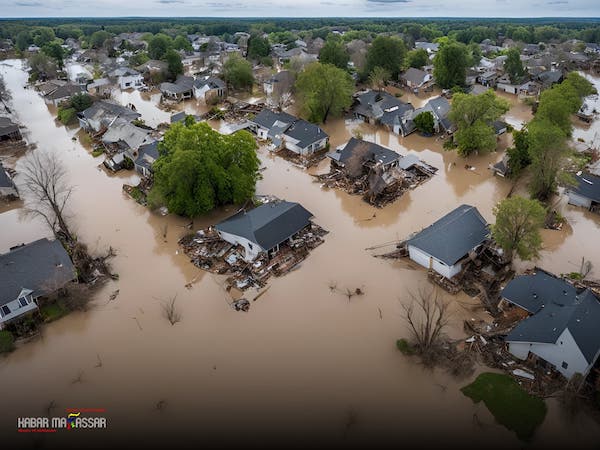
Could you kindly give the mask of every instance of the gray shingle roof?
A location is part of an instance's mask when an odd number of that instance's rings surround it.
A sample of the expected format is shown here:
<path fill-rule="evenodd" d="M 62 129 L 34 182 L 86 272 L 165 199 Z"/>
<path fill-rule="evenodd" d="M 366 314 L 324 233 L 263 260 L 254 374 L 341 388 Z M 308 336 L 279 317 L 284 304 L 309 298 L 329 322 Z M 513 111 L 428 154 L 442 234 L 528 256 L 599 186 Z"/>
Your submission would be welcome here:
<path fill-rule="evenodd" d="M 59 241 L 51 241 L 44 238 L 17 248 L 7 253 L 0 255 L 0 306 L 16 299 L 23 288 L 32 290 L 34 296 L 48 294 L 63 286 L 68 282 L 76 278 L 75 269 L 67 253 Z"/>
<path fill-rule="evenodd" d="M 64 98 L 70 97 L 76 94 L 84 92 L 84 88 L 78 85 L 66 84 L 66 85 L 59 87 L 55 90 L 47 94 L 44 98 L 51 100 L 58 100 Z"/>
<path fill-rule="evenodd" d="M 326 133 L 318 126 L 302 119 L 297 119 L 292 124 L 284 133 L 287 136 L 299 141 L 296 145 L 301 148 L 305 148 L 310 145 L 328 137 L 328 134 Z"/>
<path fill-rule="evenodd" d="M 535 274 L 518 276 L 509 282 L 501 293 L 502 297 L 508 301 L 526 310 L 531 313 L 536 313 L 547 304 L 554 303 L 560 304 L 571 303 L 573 298 L 577 295 L 576 289 L 568 282 L 542 270 L 538 270 Z"/>
<path fill-rule="evenodd" d="M 264 109 L 250 121 L 264 128 L 270 129 L 277 121 L 290 124 L 294 122 L 297 119 L 293 116 L 284 112 L 277 113 L 268 109 Z"/>
<path fill-rule="evenodd" d="M 399 77 L 404 80 L 409 81 L 412 83 L 423 83 L 427 75 L 427 72 L 411 67 Z"/>
<path fill-rule="evenodd" d="M 595 202 L 600 202 L 600 177 L 593 175 L 589 173 L 584 173 L 580 175 L 574 175 L 577 182 L 575 186 L 570 187 L 569 190 L 583 197 L 590 199 Z"/>
<path fill-rule="evenodd" d="M 0 117 L 0 136 L 2 136 L 14 133 L 19 131 L 19 129 L 18 125 L 14 123 L 7 117 Z"/>
<path fill-rule="evenodd" d="M 408 244 L 414 246 L 450 266 L 456 263 L 488 238 L 489 230 L 487 223 L 475 207 L 468 205 L 462 205 L 443 217 L 408 240 Z"/>
<path fill-rule="evenodd" d="M 132 121 L 140 117 L 141 115 L 135 111 L 118 104 L 106 101 L 99 101 L 79 114 L 86 119 L 96 119 L 103 118 L 109 121 L 118 116 L 127 120 Z"/>
<path fill-rule="evenodd" d="M 203 78 L 197 78 L 193 84 L 196 88 L 200 88 L 206 85 L 211 89 L 226 89 L 226 83 L 222 80 L 216 77 L 209 77 L 211 76 Z"/>
<path fill-rule="evenodd" d="M 357 150 L 364 148 L 368 149 L 368 154 L 365 156 L 367 160 L 371 160 L 377 162 L 381 162 L 385 165 L 389 164 L 401 158 L 401 155 L 387 148 L 372 142 L 368 142 L 363 140 L 352 137 L 341 151 L 336 152 L 340 154 L 335 159 L 343 164 L 354 155 Z"/>
<path fill-rule="evenodd" d="M 592 364 L 600 348 L 600 302 L 591 291 L 586 290 L 578 295 L 567 295 L 562 303 L 549 302 L 535 314 L 520 322 L 506 337 L 506 341 L 513 342 L 548 343 L 554 344 L 565 329 L 568 329 L 588 363 Z"/>
<path fill-rule="evenodd" d="M 265 250 L 269 250 L 284 241 L 310 224 L 310 218 L 314 216 L 300 204 L 286 201 L 278 201 L 264 204 L 247 212 L 242 211 L 216 225 L 216 230 L 239 236 L 241 236 L 258 245 Z"/>

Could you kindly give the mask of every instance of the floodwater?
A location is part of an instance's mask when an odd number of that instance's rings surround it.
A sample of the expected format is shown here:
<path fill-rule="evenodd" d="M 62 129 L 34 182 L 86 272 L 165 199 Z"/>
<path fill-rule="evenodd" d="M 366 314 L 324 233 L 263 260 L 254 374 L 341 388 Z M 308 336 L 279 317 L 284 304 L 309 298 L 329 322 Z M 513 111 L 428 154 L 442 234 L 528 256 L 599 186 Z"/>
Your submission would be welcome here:
<path fill-rule="evenodd" d="M 332 136 L 332 145 L 340 145 L 358 127 L 363 136 L 405 153 L 414 152 L 439 169 L 437 176 L 384 209 L 376 209 L 340 191 L 322 189 L 307 172 L 261 149 L 259 155 L 265 168 L 257 192 L 302 203 L 330 233 L 298 270 L 270 281 L 271 289 L 253 303 L 248 314 L 233 311 L 222 288 L 223 279 L 196 269 L 176 247 L 189 219 L 155 215 L 122 194 L 122 183 L 135 181 L 135 175 L 109 176 L 97 168 L 99 163 L 73 138 L 76 132 L 56 125 L 47 107 L 35 91 L 23 88 L 28 79 L 19 61 L 7 61 L 0 70 L 13 94 L 13 105 L 18 120 L 27 125 L 26 139 L 41 151 L 59 154 L 76 189 L 71 202 L 72 220 L 81 240 L 101 252 L 112 246 L 119 253 L 112 263 L 121 280 L 109 283 L 96 294 L 88 312 L 74 313 L 43 328 L 42 336 L 0 360 L 2 387 L 0 434 L 13 438 L 18 447 L 73 445 L 97 446 L 134 441 L 149 447 L 170 444 L 192 446 L 196 444 L 266 446 L 278 443 L 293 447 L 321 441 L 342 445 L 384 443 L 396 447 L 412 442 L 458 444 L 464 447 L 522 446 L 515 435 L 495 422 L 485 407 L 460 394 L 459 388 L 471 380 L 457 380 L 440 371 L 430 371 L 396 351 L 395 340 L 409 335 L 400 307 L 409 301 L 407 293 L 426 283 L 425 272 L 408 264 L 377 259 L 366 248 L 394 241 L 431 223 L 463 202 L 477 206 L 485 218 L 492 220 L 492 207 L 510 191 L 510 182 L 492 177 L 486 166 L 500 158 L 500 153 L 463 159 L 441 149 L 441 141 L 414 135 L 404 139 L 366 125 L 333 120 L 325 128 Z M 583 255 L 600 267 L 598 218 L 575 208 L 563 207 L 573 233 L 550 232 L 544 237 L 547 247 L 537 264 L 558 273 L 570 271 Z M 16 417 L 44 415 L 52 401 L 54 416 L 64 416 L 64 408 L 105 408 L 110 431 L 77 430 L 77 438 L 65 431 L 50 435 L 16 435 Z M 573 444 L 572 435 L 582 447 L 600 442 L 600 426 L 584 415 L 568 420 L 551 400 L 547 418 L 530 444 L 537 449 Z M 15 209 L 0 214 L 0 253 L 17 243 L 31 241 L 47 234 L 43 226 Z M 463 337 L 462 320 L 487 317 L 466 294 L 448 298 L 453 313 L 447 332 L 451 337 Z M 160 302 L 175 296 L 183 319 L 173 327 L 163 316 Z M 236 210 L 232 206 L 193 221 L 195 230 L 214 223 Z M 160 118 L 154 99 L 133 93 L 132 98 L 147 105 L 149 117 Z M 344 295 L 329 292 L 332 282 L 341 290 L 360 288 L 366 293 L 349 301 Z M 109 294 L 119 288 L 118 299 L 108 303 Z M 474 413 L 485 426 L 474 425 Z M 475 171 L 464 169 L 467 162 Z"/>

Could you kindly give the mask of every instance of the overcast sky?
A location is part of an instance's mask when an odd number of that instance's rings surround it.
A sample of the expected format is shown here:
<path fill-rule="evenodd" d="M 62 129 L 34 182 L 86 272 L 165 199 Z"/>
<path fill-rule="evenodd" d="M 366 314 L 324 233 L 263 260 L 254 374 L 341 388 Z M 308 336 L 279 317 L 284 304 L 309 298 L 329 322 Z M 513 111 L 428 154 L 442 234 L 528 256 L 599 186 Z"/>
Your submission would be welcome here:
<path fill-rule="evenodd" d="M 365 17 L 369 16 L 382 17 L 600 17 L 600 0 L 129 0 L 0 0 L 0 17 L 94 17 L 139 16 L 182 17 L 186 16 L 205 17 L 320 17 L 324 16 L 343 17 Z"/>

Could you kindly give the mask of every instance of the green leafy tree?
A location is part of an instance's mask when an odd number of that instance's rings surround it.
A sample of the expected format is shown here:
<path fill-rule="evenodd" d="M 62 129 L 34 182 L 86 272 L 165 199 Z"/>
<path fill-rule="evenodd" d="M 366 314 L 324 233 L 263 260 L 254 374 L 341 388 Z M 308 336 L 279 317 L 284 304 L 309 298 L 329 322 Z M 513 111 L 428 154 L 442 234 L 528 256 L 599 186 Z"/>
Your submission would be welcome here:
<path fill-rule="evenodd" d="M 479 44 L 478 44 L 474 42 L 468 45 L 468 65 L 469 67 L 478 66 L 481 60 L 482 56 L 481 48 L 480 48 Z"/>
<path fill-rule="evenodd" d="M 154 166 L 154 185 L 149 197 L 152 203 L 164 203 L 173 213 L 194 217 L 208 212 L 220 205 L 241 203 L 249 199 L 254 195 L 256 183 L 259 177 L 259 160 L 256 154 L 257 145 L 252 135 L 246 131 L 240 131 L 230 135 L 222 135 L 203 122 L 194 123 L 186 121 L 186 125 L 180 123 L 173 125 L 166 133 L 159 149 L 160 155 Z"/>
<path fill-rule="evenodd" d="M 454 138 L 458 146 L 459 155 L 466 156 L 474 152 L 484 152 L 493 150 L 496 145 L 495 131 L 490 124 L 508 111 L 510 106 L 507 101 L 496 96 L 493 91 L 489 90 L 478 96 L 460 93 L 454 95 L 449 117 L 452 122 L 458 126 Z"/>
<path fill-rule="evenodd" d="M 31 72 L 32 80 L 37 80 L 39 75 L 44 74 L 51 79 L 57 75 L 57 67 L 55 62 L 44 53 L 37 53 L 29 56 L 28 62 Z"/>
<path fill-rule="evenodd" d="M 15 41 L 15 44 L 18 50 L 23 51 L 27 49 L 33 42 L 33 38 L 31 34 L 28 30 L 23 30 L 17 34 Z"/>
<path fill-rule="evenodd" d="M 529 152 L 529 136 L 527 130 L 523 129 L 524 130 L 513 130 L 513 147 L 507 149 L 508 159 L 508 166 L 510 170 L 510 175 L 515 178 L 519 177 L 524 169 L 531 164 L 531 158 Z"/>
<path fill-rule="evenodd" d="M 386 69 L 378 66 L 373 69 L 369 77 L 369 81 L 371 86 L 374 90 L 382 91 L 385 87 L 388 81 L 390 80 L 391 76 L 390 72 Z"/>
<path fill-rule="evenodd" d="M 413 120 L 415 125 L 420 132 L 428 134 L 434 134 L 434 118 L 432 112 L 426 111 L 417 115 Z"/>
<path fill-rule="evenodd" d="M 89 45 L 91 48 L 98 49 L 102 48 L 107 40 L 111 38 L 112 35 L 109 32 L 102 30 L 93 33 L 89 38 Z"/>
<path fill-rule="evenodd" d="M 319 123 L 325 122 L 329 116 L 338 116 L 347 108 L 351 107 L 354 84 L 350 76 L 347 72 L 332 65 L 315 62 L 309 65 L 299 74 L 295 85 L 302 107 L 303 114 L 311 121 Z"/>
<path fill-rule="evenodd" d="M 177 50 L 193 51 L 193 48 L 190 42 L 187 38 L 188 37 L 181 35 L 179 35 L 174 39 L 173 44 L 173 48 Z"/>
<path fill-rule="evenodd" d="M 429 55 L 425 49 L 415 49 L 407 52 L 406 63 L 407 67 L 411 67 L 420 69 L 424 66 L 428 64 L 429 60 Z"/>
<path fill-rule="evenodd" d="M 399 74 L 402 69 L 407 52 L 405 44 L 401 39 L 397 38 L 379 35 L 375 38 L 367 51 L 365 70 L 366 74 L 370 74 L 375 67 L 383 67 L 390 73 L 393 79 L 397 79 Z"/>
<path fill-rule="evenodd" d="M 91 96 L 85 93 L 79 93 L 81 94 L 76 94 L 70 99 L 70 103 L 73 108 L 78 112 L 80 112 L 92 106 L 93 102 Z"/>
<path fill-rule="evenodd" d="M 170 48 L 166 53 L 164 57 L 168 65 L 168 71 L 170 79 L 176 79 L 178 75 L 183 74 L 184 70 L 182 61 L 180 56 L 178 52 Z"/>
<path fill-rule="evenodd" d="M 523 260 L 528 260 L 537 256 L 542 244 L 540 230 L 544 225 L 546 213 L 545 209 L 539 201 L 527 199 L 519 196 L 515 196 L 505 199 L 494 208 L 494 214 L 497 222 L 491 227 L 493 238 L 503 250 L 508 261 L 512 260 L 515 253 Z"/>
<path fill-rule="evenodd" d="M 71 107 L 67 108 L 59 107 L 57 111 L 57 117 L 62 124 L 67 125 L 75 121 L 77 111 L 73 108 Z"/>
<path fill-rule="evenodd" d="M 166 55 L 168 50 L 173 48 L 173 42 L 171 38 L 167 35 L 159 33 L 150 38 L 148 42 L 148 53 L 151 59 L 162 60 Z"/>
<path fill-rule="evenodd" d="M 456 86 L 463 87 L 466 83 L 466 72 L 469 65 L 469 59 L 467 49 L 464 44 L 455 42 L 449 42 L 441 46 L 434 59 L 434 77 L 438 85 L 446 90 Z"/>
<path fill-rule="evenodd" d="M 529 185 L 532 196 L 540 200 L 546 200 L 555 192 L 557 185 L 558 177 L 562 175 L 562 169 L 565 158 L 569 152 L 566 142 L 566 137 L 563 130 L 549 121 L 536 119 L 529 123 L 528 127 L 529 141 L 529 153 L 532 161 L 531 166 L 532 179 Z"/>
<path fill-rule="evenodd" d="M 523 65 L 520 58 L 520 53 L 518 49 L 513 47 L 508 50 L 507 54 L 507 58 L 504 63 L 504 69 L 508 74 L 512 83 L 518 82 L 523 76 L 525 72 Z"/>
<path fill-rule="evenodd" d="M 347 69 L 350 58 L 343 41 L 339 38 L 329 37 L 325 43 L 319 54 L 319 61 L 323 64 L 331 64 L 341 69 Z"/>
<path fill-rule="evenodd" d="M 41 47 L 55 40 L 56 38 L 55 34 L 52 28 L 48 27 L 37 27 L 32 31 L 33 41 L 36 46 Z"/>
<path fill-rule="evenodd" d="M 42 47 L 42 52 L 55 60 L 59 69 L 62 70 L 64 64 L 63 59 L 64 61 L 65 52 L 61 45 L 56 41 L 54 41 L 47 44 Z"/>
<path fill-rule="evenodd" d="M 271 49 L 268 39 L 262 37 L 258 35 L 252 35 L 249 40 L 248 45 L 248 49 L 247 53 L 248 57 L 253 60 L 260 60 L 265 57 L 269 56 Z"/>
<path fill-rule="evenodd" d="M 251 64 L 246 60 L 236 54 L 232 54 L 223 65 L 223 78 L 235 89 L 251 89 L 254 82 L 254 78 Z"/>

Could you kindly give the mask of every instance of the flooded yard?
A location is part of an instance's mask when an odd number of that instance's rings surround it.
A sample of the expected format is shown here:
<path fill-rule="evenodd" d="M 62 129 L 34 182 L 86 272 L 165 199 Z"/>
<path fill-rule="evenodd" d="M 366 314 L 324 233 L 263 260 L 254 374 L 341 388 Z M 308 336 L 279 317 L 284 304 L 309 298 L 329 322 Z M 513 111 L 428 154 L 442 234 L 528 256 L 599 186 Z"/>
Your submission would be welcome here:
<path fill-rule="evenodd" d="M 94 159 L 75 137 L 77 130 L 58 126 L 38 93 L 26 87 L 27 77 L 19 61 L 4 61 L 0 70 L 12 94 L 16 118 L 27 127 L 24 137 L 40 151 L 59 154 L 75 187 L 70 214 L 79 237 L 93 250 L 103 251 L 110 245 L 119 253 L 112 263 L 121 280 L 108 283 L 96 294 L 89 311 L 70 315 L 44 327 L 42 335 L 0 360 L 0 378 L 3 388 L 0 435 L 14 436 L 16 417 L 44 415 L 52 401 L 59 416 L 66 408 L 106 408 L 110 432 L 81 433 L 82 444 L 105 445 L 118 436 L 148 440 L 148 447 L 189 437 L 183 444 L 244 442 L 251 446 L 280 441 L 296 445 L 308 444 L 318 438 L 337 444 L 373 445 L 379 438 L 395 448 L 415 440 L 423 445 L 440 440 L 470 446 L 522 446 L 514 434 L 496 423 L 483 404 L 475 404 L 458 390 L 472 379 L 457 380 L 442 371 L 429 371 L 396 350 L 395 341 L 410 334 L 402 318 L 401 303 L 410 301 L 407 292 L 428 281 L 424 270 L 375 258 L 366 248 L 398 240 L 428 225 L 460 204 L 474 204 L 488 221 L 493 220 L 492 209 L 511 189 L 510 181 L 493 177 L 487 167 L 501 158 L 500 152 L 464 159 L 442 148 L 443 140 L 416 135 L 403 138 L 365 124 L 333 120 L 325 125 L 333 147 L 346 142 L 357 127 L 365 138 L 405 154 L 414 153 L 439 170 L 433 178 L 381 210 L 366 204 L 360 198 L 335 189 L 322 189 L 307 172 L 260 148 L 259 155 L 265 169 L 256 193 L 301 203 L 330 234 L 295 271 L 269 281 L 271 288 L 253 304 L 248 314 L 234 311 L 223 288 L 224 278 L 196 269 L 176 244 L 187 232 L 188 219 L 156 215 L 132 201 L 122 191 L 122 183 L 135 184 L 136 175 L 110 176 L 98 168 L 102 157 Z M 561 210 L 570 223 L 569 230 L 544 232 L 545 249 L 536 264 L 555 273 L 572 272 L 583 256 L 600 268 L 600 218 L 577 208 L 562 205 Z M 555 400 L 549 400 L 549 414 L 530 445 L 538 449 L 572 444 L 573 435 L 581 445 L 600 443 L 600 425 L 587 416 L 565 417 Z M 21 208 L 0 213 L 0 252 L 48 234 L 42 223 L 24 216 Z M 450 298 L 452 315 L 447 333 L 454 338 L 463 338 L 462 321 L 486 317 L 474 300 L 463 294 Z M 168 114 L 158 108 L 155 94 L 134 92 L 121 94 L 120 102 L 133 103 L 150 126 L 168 120 Z M 73 437 L 66 432 L 53 435 L 18 435 L 22 447 L 72 445 Z M 193 229 L 205 228 L 235 212 L 233 205 L 194 220 Z M 176 294 L 182 320 L 173 327 L 163 315 L 162 303 Z M 342 289 L 360 288 L 365 294 L 351 299 L 329 290 L 332 282 Z M 528 120 L 518 104 L 508 114 L 520 120 Z M 328 164 L 325 160 L 312 171 L 325 173 Z M 179 106 L 192 113 L 196 107 L 190 102 Z M 119 298 L 109 302 L 109 294 L 119 288 Z M 465 170 L 465 163 L 475 167 L 474 171 Z"/>

